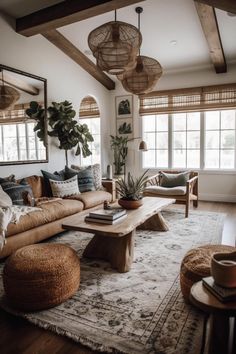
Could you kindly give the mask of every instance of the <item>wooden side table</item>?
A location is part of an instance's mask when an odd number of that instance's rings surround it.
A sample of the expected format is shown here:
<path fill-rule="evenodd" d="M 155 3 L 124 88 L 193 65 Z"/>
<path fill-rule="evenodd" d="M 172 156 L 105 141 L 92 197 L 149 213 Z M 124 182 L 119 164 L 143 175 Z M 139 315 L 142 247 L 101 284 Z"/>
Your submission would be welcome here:
<path fill-rule="evenodd" d="M 232 302 L 222 303 L 212 294 L 206 289 L 201 280 L 192 286 L 190 294 L 190 301 L 201 310 L 210 314 L 210 333 L 208 351 L 209 354 L 236 354 L 236 319 L 235 321 L 236 313 L 236 301 Z M 230 333 L 232 334 L 230 337 Z"/>

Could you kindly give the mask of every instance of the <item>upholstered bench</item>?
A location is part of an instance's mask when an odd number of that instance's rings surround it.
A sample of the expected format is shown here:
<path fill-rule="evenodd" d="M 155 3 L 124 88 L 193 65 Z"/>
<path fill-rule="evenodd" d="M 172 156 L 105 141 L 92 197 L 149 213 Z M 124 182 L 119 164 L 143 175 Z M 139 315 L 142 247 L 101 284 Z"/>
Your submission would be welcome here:
<path fill-rule="evenodd" d="M 80 281 L 80 261 L 75 251 L 68 246 L 60 244 L 45 244 L 29 245 L 18 250 L 7 259 L 3 272 L 3 282 L 7 300 L 10 306 L 20 310 L 31 311 L 46 309 L 58 305 L 72 296 L 76 292 L 79 287 Z"/>
<path fill-rule="evenodd" d="M 185 300 L 187 303 L 189 300 L 189 296 L 191 287 L 194 283 L 200 281 L 204 277 L 211 276 L 211 259 L 214 254 L 219 252 L 222 253 L 226 253 L 235 251 L 235 247 L 228 246 L 222 245 L 213 245 L 209 244 L 211 245 L 206 245 L 196 248 L 189 250 L 183 259 L 181 264 L 180 275 L 180 284 L 182 293 Z"/>

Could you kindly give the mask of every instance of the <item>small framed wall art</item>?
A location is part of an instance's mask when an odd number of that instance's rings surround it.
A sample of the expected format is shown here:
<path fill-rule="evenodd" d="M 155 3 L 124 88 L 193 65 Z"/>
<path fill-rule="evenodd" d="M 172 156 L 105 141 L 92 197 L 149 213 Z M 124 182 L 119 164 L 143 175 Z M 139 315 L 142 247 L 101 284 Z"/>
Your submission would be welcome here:
<path fill-rule="evenodd" d="M 131 95 L 127 95 L 123 96 L 117 96 L 115 100 L 116 110 L 116 118 L 119 119 L 132 118 L 133 116 L 133 96 Z"/>

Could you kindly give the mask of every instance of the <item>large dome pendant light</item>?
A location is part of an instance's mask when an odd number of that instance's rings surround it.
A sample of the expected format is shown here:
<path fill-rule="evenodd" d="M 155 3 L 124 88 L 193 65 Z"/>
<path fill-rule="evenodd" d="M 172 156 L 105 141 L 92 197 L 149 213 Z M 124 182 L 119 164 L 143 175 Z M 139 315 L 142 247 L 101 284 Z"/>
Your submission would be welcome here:
<path fill-rule="evenodd" d="M 6 110 L 10 108 L 20 97 L 20 95 L 18 91 L 12 87 L 7 85 L 5 85 L 4 80 L 3 74 L 3 70 L 1 70 L 2 72 L 2 80 L 1 78 L 2 83 L 0 86 L 0 110 Z"/>
<path fill-rule="evenodd" d="M 117 75 L 118 78 L 121 82 L 125 90 L 134 94 L 139 95 L 147 93 L 151 91 L 154 87 L 158 80 L 162 74 L 162 68 L 159 62 L 152 58 L 145 56 L 141 56 L 139 50 L 139 54 L 136 59 L 136 68 L 126 70 L 123 74 Z M 138 27 L 140 31 L 140 15 L 143 11 L 144 8 L 138 7 L 134 10 L 138 13 Z"/>
<path fill-rule="evenodd" d="M 88 37 L 88 45 L 97 61 L 97 66 L 102 70 L 110 74 L 115 75 L 122 74 L 124 71 L 135 67 L 137 54 L 141 45 L 142 39 L 140 31 L 134 26 L 130 24 L 122 22 L 116 20 L 116 10 L 115 13 L 115 21 L 108 22 L 93 30 Z"/>

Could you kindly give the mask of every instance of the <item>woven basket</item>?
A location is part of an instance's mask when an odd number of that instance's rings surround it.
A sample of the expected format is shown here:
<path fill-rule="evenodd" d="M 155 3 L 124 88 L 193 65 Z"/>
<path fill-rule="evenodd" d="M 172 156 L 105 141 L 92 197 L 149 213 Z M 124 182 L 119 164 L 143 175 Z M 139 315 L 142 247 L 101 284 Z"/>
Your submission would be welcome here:
<path fill-rule="evenodd" d="M 222 245 L 205 245 L 200 247 L 189 250 L 183 259 L 181 264 L 180 275 L 180 284 L 182 293 L 184 298 L 186 302 L 188 302 L 191 288 L 193 284 L 199 281 L 203 278 L 211 275 L 211 259 L 214 254 L 219 252 L 224 253 L 232 252 L 236 249 L 234 247 Z"/>
<path fill-rule="evenodd" d="M 80 281 L 80 261 L 75 251 L 66 245 L 58 244 L 39 244 L 24 247 L 16 251 L 6 262 L 3 273 L 3 283 L 7 299 L 10 305 L 15 308 L 26 311 L 32 311 L 46 309 L 58 305 L 68 299 L 76 292 L 79 287 Z"/>

